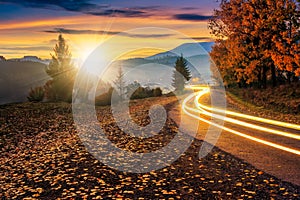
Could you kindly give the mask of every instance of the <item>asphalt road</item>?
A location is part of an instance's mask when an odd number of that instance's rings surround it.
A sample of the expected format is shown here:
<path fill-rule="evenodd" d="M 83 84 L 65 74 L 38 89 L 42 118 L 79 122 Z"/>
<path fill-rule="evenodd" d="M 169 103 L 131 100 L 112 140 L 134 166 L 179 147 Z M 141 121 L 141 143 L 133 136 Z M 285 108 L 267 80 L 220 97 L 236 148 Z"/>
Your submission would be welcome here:
<path fill-rule="evenodd" d="M 255 121 L 251 119 L 244 119 L 239 117 L 227 115 L 226 117 L 242 121 L 239 123 L 224 122 L 225 131 L 216 127 L 208 123 L 212 121 L 210 116 L 203 114 L 199 109 L 194 101 L 197 96 L 195 95 L 186 102 L 186 109 L 180 108 L 179 107 L 171 113 L 173 119 L 179 123 L 179 116 L 186 118 L 192 122 L 197 119 L 199 123 L 198 132 L 196 138 L 202 140 L 207 140 L 207 132 L 210 128 L 216 131 L 221 131 L 219 137 L 217 133 L 214 139 L 217 141 L 215 146 L 245 161 L 266 173 L 270 174 L 284 181 L 290 182 L 300 186 L 300 175 L 299 171 L 300 167 L 300 143 L 299 138 L 300 134 L 299 125 L 296 125 L 296 129 L 287 128 L 276 125 L 271 125 L 267 123 Z M 258 127 L 256 130 L 251 126 L 242 126 L 241 122 L 250 123 Z M 262 126 L 263 130 L 257 129 Z M 265 128 L 270 131 L 266 133 Z M 241 135 L 235 133 L 235 131 L 241 134 Z"/>

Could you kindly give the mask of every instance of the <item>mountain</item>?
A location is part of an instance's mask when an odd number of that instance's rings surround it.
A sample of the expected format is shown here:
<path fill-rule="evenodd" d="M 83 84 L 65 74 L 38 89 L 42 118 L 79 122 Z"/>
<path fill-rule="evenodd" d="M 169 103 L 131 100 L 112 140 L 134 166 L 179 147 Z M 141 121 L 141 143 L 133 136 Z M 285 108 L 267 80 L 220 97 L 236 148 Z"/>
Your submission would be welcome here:
<path fill-rule="evenodd" d="M 142 86 L 157 87 L 161 87 L 164 91 L 173 90 L 172 85 L 174 66 L 177 59 L 182 53 L 186 60 L 187 59 L 193 78 L 206 83 L 210 81 L 210 58 L 207 52 L 209 52 L 213 43 L 185 43 L 171 50 L 145 58 L 136 58 L 116 61 L 110 65 L 103 76 L 103 81 L 112 83 L 116 79 L 119 67 L 122 66 L 124 73 L 124 79 L 127 85 L 137 80 Z M 23 58 L 6 60 L 4 58 L 0 63 L 0 104 L 16 102 L 22 102 L 27 100 L 26 98 L 30 89 L 39 86 L 43 86 L 51 78 L 45 73 L 45 68 L 49 62 L 49 60 L 43 60 L 35 56 L 24 56 Z M 200 82 L 192 82 L 196 84 Z M 103 67 L 100 64 L 99 67 Z"/>
<path fill-rule="evenodd" d="M 38 58 L 40 57 L 34 56 L 25 56 L 22 58 L 16 58 L 8 59 L 8 61 L 22 62 L 26 62 L 28 61 L 33 62 L 40 63 L 48 65 L 50 61 L 49 59 L 45 59 L 45 60 Z"/>
<path fill-rule="evenodd" d="M 150 60 L 159 59 L 165 58 L 172 57 L 180 56 L 181 54 L 185 57 L 191 57 L 197 55 L 207 55 L 209 51 L 210 52 L 214 42 L 203 42 L 199 43 L 186 43 L 179 46 L 169 51 L 157 54 L 146 58 L 146 59 Z"/>
<path fill-rule="evenodd" d="M 10 103 L 17 102 L 22 102 L 26 101 L 30 89 L 39 86 L 43 86 L 51 78 L 46 74 L 45 69 L 46 65 L 38 62 L 26 61 L 19 62 L 11 61 L 2 61 L 0 64 L 0 104 Z"/>
<path fill-rule="evenodd" d="M 136 58 L 124 60 L 120 60 L 116 61 L 109 66 L 106 72 L 102 77 L 104 77 L 104 81 L 112 82 L 118 74 L 118 69 L 121 65 L 124 73 L 124 79 L 127 84 L 133 83 L 134 81 L 138 81 L 141 85 L 146 86 L 156 86 L 160 85 L 164 88 L 168 87 L 170 91 L 172 89 L 172 85 L 174 66 L 176 61 L 178 57 L 182 54 L 187 61 L 188 65 L 193 77 L 199 81 L 194 84 L 201 83 L 206 83 L 211 81 L 210 64 L 210 58 L 208 52 L 211 48 L 214 43 L 210 42 L 211 43 L 186 43 L 179 46 L 171 50 L 148 57 L 144 58 Z"/>

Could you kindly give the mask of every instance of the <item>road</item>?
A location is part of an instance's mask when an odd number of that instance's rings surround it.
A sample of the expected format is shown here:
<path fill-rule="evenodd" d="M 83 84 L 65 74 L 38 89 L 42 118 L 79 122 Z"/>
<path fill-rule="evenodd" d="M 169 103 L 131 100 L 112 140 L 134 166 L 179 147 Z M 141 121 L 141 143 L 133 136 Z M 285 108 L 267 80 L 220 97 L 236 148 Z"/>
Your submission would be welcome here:
<path fill-rule="evenodd" d="M 185 99 L 181 109 L 183 113 L 192 119 L 199 120 L 199 125 L 197 139 L 205 140 L 211 143 L 207 136 L 207 131 L 213 128 L 221 130 L 221 135 L 215 135 L 216 146 L 225 151 L 232 154 L 241 159 L 251 164 L 261 170 L 285 181 L 291 182 L 300 186 L 300 175 L 299 171 L 300 167 L 300 125 L 282 122 L 239 113 L 223 109 L 211 107 L 202 103 L 201 100 L 203 96 L 210 95 L 210 89 L 207 87 L 193 86 L 190 88 L 196 91 Z M 224 124 L 220 123 L 217 123 L 224 120 Z"/>

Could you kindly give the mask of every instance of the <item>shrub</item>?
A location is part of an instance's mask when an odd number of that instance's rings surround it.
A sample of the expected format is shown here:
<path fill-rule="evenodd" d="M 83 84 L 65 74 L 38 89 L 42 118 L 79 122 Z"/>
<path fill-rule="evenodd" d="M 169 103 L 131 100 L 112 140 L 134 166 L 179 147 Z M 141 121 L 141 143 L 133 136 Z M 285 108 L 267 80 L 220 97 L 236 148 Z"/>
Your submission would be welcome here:
<path fill-rule="evenodd" d="M 162 96 L 162 92 L 161 88 L 158 87 L 154 89 L 153 92 L 153 96 L 156 97 Z"/>
<path fill-rule="evenodd" d="M 140 87 L 132 94 L 131 99 L 140 99 L 152 97 L 157 97 L 162 96 L 162 90 L 158 87 L 154 89 L 150 89 L 149 87 Z"/>
<path fill-rule="evenodd" d="M 131 96 L 130 99 L 139 99 L 146 98 L 148 95 L 147 96 L 147 92 L 146 88 L 142 87 L 138 87 L 140 88 L 137 88 Z"/>
<path fill-rule="evenodd" d="M 95 105 L 98 106 L 104 106 L 111 105 L 111 101 L 113 90 L 113 88 L 111 88 L 108 90 L 109 91 L 96 97 L 95 101 Z"/>
<path fill-rule="evenodd" d="M 43 101 L 45 94 L 44 88 L 42 87 L 37 87 L 33 89 L 31 87 L 31 89 L 27 98 L 30 102 L 39 102 Z"/>

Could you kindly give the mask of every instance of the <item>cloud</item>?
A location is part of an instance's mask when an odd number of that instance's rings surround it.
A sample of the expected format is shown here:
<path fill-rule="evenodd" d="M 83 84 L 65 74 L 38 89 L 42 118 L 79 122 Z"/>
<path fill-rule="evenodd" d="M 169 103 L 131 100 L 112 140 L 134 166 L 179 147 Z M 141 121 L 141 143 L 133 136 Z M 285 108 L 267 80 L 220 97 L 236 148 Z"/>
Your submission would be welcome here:
<path fill-rule="evenodd" d="M 105 31 L 99 30 L 101 31 L 93 30 L 82 30 L 70 29 L 60 28 L 56 28 L 52 30 L 47 30 L 42 32 L 51 33 L 56 33 L 71 34 L 75 34 L 73 35 L 78 34 L 101 34 L 112 35 L 117 34 L 120 32 Z"/>
<path fill-rule="evenodd" d="M 150 15 L 145 12 L 140 10 L 130 9 L 108 9 L 106 10 L 94 12 L 90 12 L 86 13 L 89 14 L 99 16 L 112 16 L 129 17 L 135 17 L 148 16 Z"/>
<path fill-rule="evenodd" d="M 173 36 L 173 34 L 136 34 L 124 33 L 120 33 L 120 35 L 134 38 L 164 38 Z"/>
<path fill-rule="evenodd" d="M 191 39 L 201 41 L 214 41 L 214 39 L 210 37 L 193 37 L 191 38 L 180 38 L 178 39 L 190 40 Z"/>
<path fill-rule="evenodd" d="M 101 34 L 110 35 L 114 35 L 118 34 L 118 35 L 127 37 L 136 38 L 161 38 L 170 37 L 174 35 L 172 34 L 133 34 L 125 32 L 112 31 L 94 30 L 83 30 L 71 29 L 59 28 L 55 28 L 52 30 L 47 30 L 42 32 L 50 33 L 54 33 L 71 34 Z"/>
<path fill-rule="evenodd" d="M 0 3 L 7 3 L 18 4 L 27 7 L 44 8 L 49 9 L 53 9 L 54 7 L 58 7 L 64 10 L 71 11 L 83 12 L 101 8 L 108 8 L 108 5 L 102 5 L 91 3 L 90 0 L 21 0 L 23 1 L 17 0 L 0 0 Z"/>
<path fill-rule="evenodd" d="M 24 46 L 26 47 L 22 46 L 16 46 L 14 47 L 2 47 L 0 48 L 1 50 L 10 51 L 17 51 L 15 50 L 20 51 L 39 51 L 46 50 L 50 50 L 52 49 L 47 46 Z"/>
<path fill-rule="evenodd" d="M 212 16 L 208 16 L 195 14 L 177 14 L 172 17 L 175 19 L 181 20 L 196 21 L 206 21 L 212 18 Z"/>
<path fill-rule="evenodd" d="M 185 7 L 181 8 L 181 10 L 197 10 L 199 8 L 193 7 Z"/>
<path fill-rule="evenodd" d="M 80 12 L 86 14 L 98 16 L 108 16 L 131 17 L 143 17 L 150 16 L 150 12 L 157 10 L 161 7 L 157 6 L 150 6 L 140 7 L 126 8 L 113 9 L 110 5 L 106 4 L 98 4 L 94 3 L 90 0 L 25 0 L 21 1 L 17 0 L 0 0 L 0 3 L 5 3 L 16 4 L 21 5 L 25 7 L 42 8 L 47 9 L 60 9 L 68 11 Z"/>

